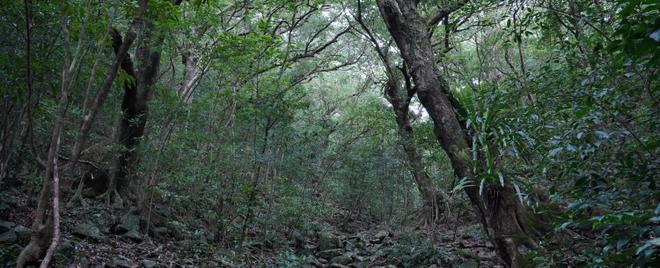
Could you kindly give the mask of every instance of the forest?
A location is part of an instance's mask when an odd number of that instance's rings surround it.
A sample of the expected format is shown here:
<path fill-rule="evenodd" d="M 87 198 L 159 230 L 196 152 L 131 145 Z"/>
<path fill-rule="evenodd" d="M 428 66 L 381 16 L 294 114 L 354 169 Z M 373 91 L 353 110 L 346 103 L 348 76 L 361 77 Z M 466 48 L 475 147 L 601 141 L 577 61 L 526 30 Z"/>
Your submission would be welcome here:
<path fill-rule="evenodd" d="M 660 133 L 659 128 L 660 2 L 653 0 L 46 0 L 3 1 L 0 21 L 0 267 L 183 267 L 475 268 L 572 267 L 660 267 Z"/>

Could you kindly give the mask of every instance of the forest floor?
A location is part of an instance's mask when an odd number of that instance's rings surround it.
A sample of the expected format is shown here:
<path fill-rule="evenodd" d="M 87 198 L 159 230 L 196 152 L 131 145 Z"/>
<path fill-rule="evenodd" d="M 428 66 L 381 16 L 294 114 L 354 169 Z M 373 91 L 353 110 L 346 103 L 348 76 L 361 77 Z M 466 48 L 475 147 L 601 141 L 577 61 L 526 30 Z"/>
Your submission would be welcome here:
<path fill-rule="evenodd" d="M 324 230 L 304 233 L 292 232 L 285 241 L 274 243 L 251 242 L 260 239 L 248 239 L 241 250 L 217 247 L 207 230 L 195 230 L 196 236 L 186 235 L 162 228 L 162 232 L 152 233 L 150 238 L 135 230 L 140 221 L 123 210 L 124 215 L 119 214 L 119 209 L 108 206 L 99 201 L 87 199 L 87 205 L 64 209 L 62 216 L 62 238 L 55 257 L 53 267 L 262 267 L 332 267 L 336 268 L 355 267 L 450 267 L 454 268 L 489 267 L 499 267 L 492 245 L 484 241 L 480 226 L 474 223 L 449 220 L 432 228 L 408 227 L 393 227 L 371 220 L 359 219 L 344 211 L 327 218 Z M 14 262 L 21 249 L 29 241 L 31 218 L 36 204 L 34 192 L 23 187 L 4 187 L 0 188 L 0 267 L 14 267 Z"/>

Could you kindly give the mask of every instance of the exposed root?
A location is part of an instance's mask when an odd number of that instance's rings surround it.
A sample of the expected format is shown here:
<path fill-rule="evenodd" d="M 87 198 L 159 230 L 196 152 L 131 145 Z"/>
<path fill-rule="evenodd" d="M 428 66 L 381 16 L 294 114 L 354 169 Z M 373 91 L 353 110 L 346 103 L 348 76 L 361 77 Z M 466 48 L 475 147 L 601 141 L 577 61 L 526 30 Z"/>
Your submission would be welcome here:
<path fill-rule="evenodd" d="M 85 202 L 83 197 L 82 199 L 82 192 L 84 188 L 84 179 L 81 177 L 77 188 L 74 194 L 71 198 L 67 203 L 66 206 L 67 208 L 71 208 L 75 203 L 75 202 L 80 201 L 80 204 L 84 206 L 87 206 L 86 202 Z"/>
<path fill-rule="evenodd" d="M 106 205 L 111 205 L 111 204 L 115 207 L 122 208 L 124 207 L 124 203 L 122 198 L 118 191 L 116 189 L 110 188 L 106 191 L 106 192 L 98 196 L 97 199 L 100 199 L 105 201 Z M 114 203 L 111 202 L 114 201 Z"/>

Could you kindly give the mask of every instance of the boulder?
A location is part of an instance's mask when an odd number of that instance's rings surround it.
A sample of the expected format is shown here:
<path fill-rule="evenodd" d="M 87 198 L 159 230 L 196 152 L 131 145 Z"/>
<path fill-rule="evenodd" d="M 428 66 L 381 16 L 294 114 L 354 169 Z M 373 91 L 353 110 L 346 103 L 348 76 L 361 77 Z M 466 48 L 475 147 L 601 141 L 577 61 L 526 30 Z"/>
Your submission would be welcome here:
<path fill-rule="evenodd" d="M 321 258 L 326 259 L 331 259 L 342 254 L 343 254 L 343 249 L 328 249 L 330 250 L 326 250 L 318 252 L 317 255 L 318 256 Z"/>
<path fill-rule="evenodd" d="M 335 236 L 330 233 L 324 232 L 323 232 L 319 234 L 319 239 L 318 244 L 319 250 L 323 251 L 326 250 L 338 248 L 342 247 L 342 244 L 339 238 Z"/>
<path fill-rule="evenodd" d="M 74 228 L 73 234 L 83 238 L 89 238 L 95 240 L 102 240 L 103 237 L 99 228 L 94 225 L 87 223 L 83 223 L 78 225 Z"/>

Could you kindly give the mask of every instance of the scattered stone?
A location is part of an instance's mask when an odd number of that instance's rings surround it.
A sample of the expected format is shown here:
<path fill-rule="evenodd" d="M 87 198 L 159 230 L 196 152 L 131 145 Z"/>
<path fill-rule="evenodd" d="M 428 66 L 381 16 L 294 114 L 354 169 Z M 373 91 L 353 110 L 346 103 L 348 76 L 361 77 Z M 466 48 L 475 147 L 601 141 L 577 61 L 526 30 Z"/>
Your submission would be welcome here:
<path fill-rule="evenodd" d="M 112 257 L 111 265 L 112 267 L 123 268 L 128 268 L 133 267 L 129 259 L 121 255 L 116 256 Z"/>
<path fill-rule="evenodd" d="M 386 237 L 390 236 L 390 233 L 386 231 L 379 231 L 375 236 L 378 240 L 382 240 Z"/>
<path fill-rule="evenodd" d="M 12 222 L 4 221 L 0 220 L 0 233 L 4 233 L 4 232 L 8 231 L 14 227 L 16 225 Z"/>
<path fill-rule="evenodd" d="M 328 262 L 327 259 L 320 257 L 322 258 L 318 258 L 318 261 L 323 264 L 326 264 Z"/>
<path fill-rule="evenodd" d="M 87 223 L 83 223 L 78 225 L 74 228 L 73 234 L 84 238 L 90 238 L 96 240 L 102 240 L 103 237 L 99 228 L 91 224 Z"/>
<path fill-rule="evenodd" d="M 117 226 L 117 233 L 122 234 L 131 231 L 139 231 L 140 226 L 140 221 L 139 216 L 129 212 L 123 216 L 122 216 L 120 225 Z"/>
<path fill-rule="evenodd" d="M 145 258 L 142 262 L 142 267 L 147 268 L 155 268 L 158 264 L 158 263 L 152 260 L 146 259 Z"/>
<path fill-rule="evenodd" d="M 0 244 L 12 244 L 18 241 L 18 238 L 15 231 L 11 230 L 9 231 L 7 231 L 0 235 Z"/>
<path fill-rule="evenodd" d="M 327 232 L 323 232 L 319 234 L 319 240 L 318 242 L 319 246 L 319 250 L 324 251 L 326 250 L 339 248 L 343 245 L 342 244 L 339 238 Z"/>
<path fill-rule="evenodd" d="M 143 241 L 143 237 L 142 236 L 138 231 L 134 230 L 130 230 L 122 235 L 122 237 L 126 238 L 133 242 L 138 243 L 142 242 Z"/>
<path fill-rule="evenodd" d="M 343 249 L 328 249 L 330 250 L 319 251 L 317 255 L 321 258 L 326 259 L 331 259 L 342 254 L 343 254 Z"/>
<path fill-rule="evenodd" d="M 302 249 L 302 253 L 305 255 L 312 255 L 317 250 L 317 246 L 316 246 L 312 244 L 305 244 Z"/>
<path fill-rule="evenodd" d="M 343 255 L 337 256 L 335 257 L 330 260 L 331 263 L 334 263 L 346 265 L 351 263 L 352 261 L 352 259 L 350 255 L 346 254 L 341 254 Z"/>

